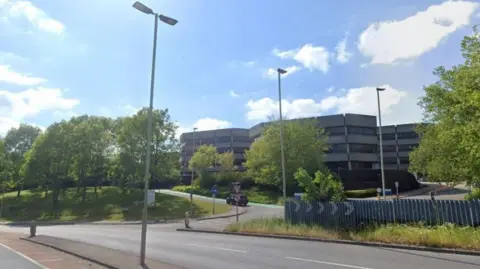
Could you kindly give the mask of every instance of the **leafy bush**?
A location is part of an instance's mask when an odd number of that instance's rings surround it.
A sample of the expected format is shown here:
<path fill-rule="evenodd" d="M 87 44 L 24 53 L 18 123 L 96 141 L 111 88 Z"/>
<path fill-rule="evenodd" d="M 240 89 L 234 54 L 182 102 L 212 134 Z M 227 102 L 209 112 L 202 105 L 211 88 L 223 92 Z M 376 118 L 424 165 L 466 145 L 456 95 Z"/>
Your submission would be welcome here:
<path fill-rule="evenodd" d="M 332 173 L 327 170 L 323 171 L 317 171 L 314 178 L 311 177 L 305 169 L 301 168 L 293 175 L 298 182 L 300 187 L 304 189 L 304 193 L 302 199 L 309 201 L 317 200 L 320 201 L 343 201 L 345 198 L 344 190 L 342 182 L 334 177 Z"/>
<path fill-rule="evenodd" d="M 465 200 L 471 201 L 476 199 L 480 199 L 480 189 L 474 189 L 473 191 L 465 196 Z"/>

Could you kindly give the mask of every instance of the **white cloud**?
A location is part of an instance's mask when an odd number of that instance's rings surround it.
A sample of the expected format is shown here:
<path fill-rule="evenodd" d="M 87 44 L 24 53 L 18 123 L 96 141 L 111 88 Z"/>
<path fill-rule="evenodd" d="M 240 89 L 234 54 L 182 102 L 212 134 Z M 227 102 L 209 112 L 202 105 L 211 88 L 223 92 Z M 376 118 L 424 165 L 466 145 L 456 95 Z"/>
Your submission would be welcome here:
<path fill-rule="evenodd" d="M 3 4 L 7 6 L 7 16 L 13 18 L 24 18 L 28 20 L 31 24 L 40 30 L 46 32 L 57 34 L 61 34 L 65 32 L 65 26 L 59 21 L 52 18 L 46 13 L 41 9 L 37 7 L 29 1 L 13 1 Z"/>
<path fill-rule="evenodd" d="M 38 87 L 40 88 L 30 89 L 19 92 L 12 92 L 4 90 L 0 90 L 0 133 L 4 133 L 12 127 L 18 126 L 20 122 L 24 121 L 26 118 L 34 116 L 42 112 L 49 111 L 53 111 L 55 115 L 59 115 L 58 113 L 71 111 L 76 106 L 79 104 L 79 100 L 63 97 L 64 92 L 60 89 Z"/>
<path fill-rule="evenodd" d="M 358 42 L 358 50 L 365 56 L 371 58 L 371 64 L 391 64 L 398 61 L 411 59 L 419 56 L 437 47 L 441 41 L 460 28 L 470 24 L 470 19 L 479 5 L 478 3 L 465 1 L 447 1 L 440 4 L 431 6 L 426 9 L 415 14 L 400 21 L 384 21 L 371 24 L 364 32 L 360 34 Z"/>
<path fill-rule="evenodd" d="M 347 50 L 347 44 L 348 34 L 346 34 L 346 36 L 335 46 L 336 56 L 337 62 L 342 63 L 346 63 L 349 61 L 353 54 Z"/>
<path fill-rule="evenodd" d="M 318 102 L 312 99 L 296 99 L 292 101 L 282 100 L 282 111 L 285 116 L 289 118 L 296 118 L 318 116 L 328 112 L 328 114 L 337 113 L 355 113 L 373 115 L 377 115 L 377 106 L 376 87 L 360 87 L 338 92 L 343 95 L 337 96 L 333 95 L 325 97 Z M 382 85 L 386 90 L 380 93 L 382 117 L 383 124 L 396 124 L 414 122 L 421 120 L 421 110 L 417 105 L 418 97 L 406 91 L 396 89 L 388 85 Z M 248 110 L 246 115 L 247 119 L 255 121 L 265 120 L 272 115 L 278 115 L 278 101 L 267 98 L 256 100 L 249 100 L 246 105 Z"/>
<path fill-rule="evenodd" d="M 336 89 L 332 86 L 328 88 L 327 91 L 329 93 L 333 92 L 333 91 Z"/>
<path fill-rule="evenodd" d="M 230 90 L 229 92 L 230 96 L 235 98 L 240 96 L 238 95 L 240 94 L 237 94 L 234 90 Z"/>
<path fill-rule="evenodd" d="M 4 82 L 6 83 L 19 85 L 30 86 L 36 85 L 45 82 L 46 80 L 42 78 L 34 77 L 31 76 L 27 74 L 22 74 L 15 71 L 10 68 L 10 66 L 6 65 L 0 65 L 0 82 Z"/>
<path fill-rule="evenodd" d="M 265 77 L 271 79 L 276 79 L 278 76 L 277 69 L 273 68 L 269 68 L 264 74 Z M 290 66 L 284 69 L 287 73 L 283 74 L 282 77 L 286 77 L 302 69 L 300 68 L 302 67 L 294 66 Z"/>
<path fill-rule="evenodd" d="M 7 62 L 14 61 L 21 62 L 25 62 L 29 60 L 28 58 L 23 57 L 11 52 L 0 52 L 0 62 Z M 0 4 L 1 6 L 1 2 Z"/>
<path fill-rule="evenodd" d="M 292 59 L 300 63 L 311 71 L 315 69 L 324 72 L 322 73 L 327 73 L 330 67 L 329 62 L 330 54 L 326 48 L 319 46 L 316 47 L 311 44 L 307 44 L 302 47 L 303 48 L 284 51 L 280 51 L 279 49 L 274 49 L 273 54 L 280 58 L 285 59 Z"/>
<path fill-rule="evenodd" d="M 207 117 L 208 118 L 202 118 L 198 120 L 192 125 L 188 126 L 180 124 L 179 123 L 179 127 L 177 130 L 177 138 L 183 133 L 189 132 L 193 132 L 193 128 L 197 128 L 197 131 L 202 131 L 218 129 L 228 128 L 232 126 L 231 122 L 228 121 L 215 119 Z"/>
<path fill-rule="evenodd" d="M 123 108 L 127 113 L 129 115 L 134 115 L 142 108 L 140 107 L 135 107 L 131 105 L 127 104 L 128 105 L 124 105 Z"/>
<path fill-rule="evenodd" d="M 249 61 L 245 63 L 245 66 L 251 67 L 255 65 L 256 63 L 256 61 Z"/>

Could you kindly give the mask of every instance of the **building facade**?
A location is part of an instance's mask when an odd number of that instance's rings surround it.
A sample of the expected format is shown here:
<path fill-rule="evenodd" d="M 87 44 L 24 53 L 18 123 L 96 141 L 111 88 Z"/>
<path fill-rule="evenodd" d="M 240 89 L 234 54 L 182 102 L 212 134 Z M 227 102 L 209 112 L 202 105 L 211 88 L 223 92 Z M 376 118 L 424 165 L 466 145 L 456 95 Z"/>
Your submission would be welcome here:
<path fill-rule="evenodd" d="M 353 114 L 340 114 L 309 118 L 315 120 L 320 128 L 323 128 L 328 135 L 328 143 L 330 147 L 325 156 L 326 165 L 333 171 L 340 169 L 376 169 L 380 167 L 378 130 L 376 116 Z M 248 129 L 235 128 L 184 133 L 180 137 L 180 141 L 183 145 L 181 157 L 181 169 L 182 177 L 191 177 L 191 172 L 188 168 L 188 164 L 193 152 L 195 140 L 195 147 L 205 144 L 216 146 L 218 154 L 229 151 L 234 152 L 235 164 L 242 170 L 246 169 L 241 165 L 245 161 L 244 152 L 262 133 L 262 131 L 269 123 L 260 123 Z M 419 139 L 414 130 L 415 124 L 407 124 L 403 125 L 382 126 L 384 169 L 408 169 L 408 153 L 419 143 Z M 216 171 L 217 167 L 212 167 L 211 171 Z"/>

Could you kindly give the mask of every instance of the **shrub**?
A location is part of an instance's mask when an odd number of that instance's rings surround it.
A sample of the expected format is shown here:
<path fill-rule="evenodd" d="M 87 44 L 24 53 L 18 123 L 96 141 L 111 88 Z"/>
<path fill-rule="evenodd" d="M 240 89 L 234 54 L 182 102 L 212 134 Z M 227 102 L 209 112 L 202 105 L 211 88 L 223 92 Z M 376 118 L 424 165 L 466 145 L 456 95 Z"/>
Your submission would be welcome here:
<path fill-rule="evenodd" d="M 334 177 L 332 173 L 327 170 L 323 171 L 317 171 L 314 178 L 311 177 L 305 169 L 301 168 L 295 173 L 294 177 L 298 182 L 300 187 L 304 189 L 304 193 L 302 199 L 310 201 L 316 200 L 323 201 L 343 201 L 345 198 L 344 190 L 342 182 Z"/>
<path fill-rule="evenodd" d="M 370 189 L 358 190 L 353 190 L 345 191 L 345 196 L 349 198 L 364 198 L 373 197 L 377 195 L 377 190 L 374 188 Z"/>
<path fill-rule="evenodd" d="M 480 199 L 480 189 L 475 189 L 470 193 L 465 196 L 465 200 L 471 201 L 476 199 Z"/>

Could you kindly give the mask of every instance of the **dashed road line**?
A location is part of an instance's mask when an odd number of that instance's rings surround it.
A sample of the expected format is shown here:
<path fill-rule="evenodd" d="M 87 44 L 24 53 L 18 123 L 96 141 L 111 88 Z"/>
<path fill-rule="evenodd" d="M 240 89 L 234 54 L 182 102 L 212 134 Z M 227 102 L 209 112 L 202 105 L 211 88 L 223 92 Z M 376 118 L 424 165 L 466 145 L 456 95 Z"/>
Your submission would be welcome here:
<path fill-rule="evenodd" d="M 301 261 L 317 263 L 322 264 L 335 266 L 348 268 L 359 269 L 371 269 L 373 268 L 358 266 L 345 264 L 335 263 L 330 262 L 322 261 L 307 259 L 292 257 L 285 257 L 288 259 Z"/>

